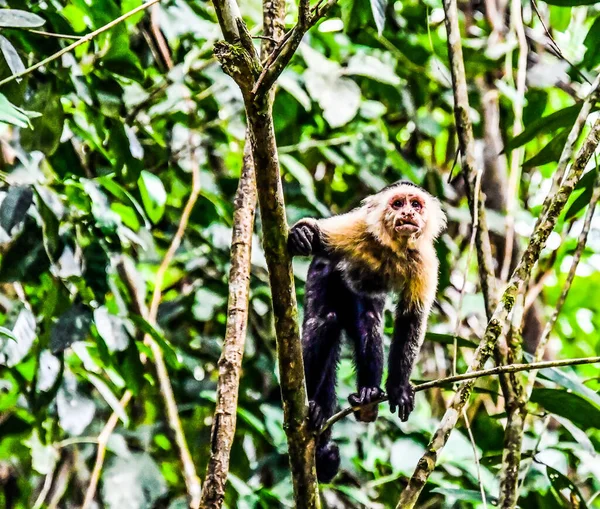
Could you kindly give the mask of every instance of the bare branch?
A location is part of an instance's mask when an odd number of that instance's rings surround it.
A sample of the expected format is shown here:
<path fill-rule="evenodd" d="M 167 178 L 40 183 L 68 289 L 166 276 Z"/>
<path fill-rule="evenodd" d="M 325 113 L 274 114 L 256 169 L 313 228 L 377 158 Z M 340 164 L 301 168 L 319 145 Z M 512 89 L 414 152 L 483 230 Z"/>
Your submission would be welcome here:
<path fill-rule="evenodd" d="M 234 202 L 233 228 L 231 250 L 231 266 L 229 274 L 229 294 L 226 329 L 222 352 L 219 361 L 219 378 L 217 384 L 216 406 L 211 435 L 211 454 L 208 464 L 200 505 L 201 509 L 218 509 L 222 506 L 225 494 L 225 486 L 229 470 L 230 452 L 235 432 L 240 375 L 247 329 L 252 237 L 256 204 L 256 186 L 250 142 L 247 138 L 244 153 L 242 171 Z"/>
<path fill-rule="evenodd" d="M 539 362 L 535 363 L 522 363 L 498 366 L 492 368 L 469 372 L 458 375 L 421 383 L 415 386 L 415 392 L 419 392 L 435 388 L 450 387 L 455 383 L 463 381 L 472 381 L 484 377 L 524 371 L 535 371 L 543 369 L 589 364 L 600 363 L 600 357 L 590 357 L 588 358 L 582 358 Z M 348 407 L 338 412 L 328 419 L 320 431 L 321 434 L 339 421 L 345 417 L 362 408 L 362 406 L 356 407 Z M 375 402 L 364 405 L 366 407 L 384 402 L 389 399 L 385 396 Z"/>

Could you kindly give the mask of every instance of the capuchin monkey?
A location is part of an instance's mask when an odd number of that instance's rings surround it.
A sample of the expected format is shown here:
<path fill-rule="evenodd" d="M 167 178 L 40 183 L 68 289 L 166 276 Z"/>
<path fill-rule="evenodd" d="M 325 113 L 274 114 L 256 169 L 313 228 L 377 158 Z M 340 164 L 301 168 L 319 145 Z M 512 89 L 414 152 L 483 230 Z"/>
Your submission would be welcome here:
<path fill-rule="evenodd" d="M 425 334 L 428 316 L 436 294 L 438 279 L 438 262 L 433 242 L 445 227 L 446 220 L 439 201 L 420 187 L 408 181 L 400 181 L 365 199 L 360 206 L 347 213 L 320 220 L 306 218 L 295 224 L 289 232 L 288 247 L 291 255 L 314 256 L 309 268 L 306 284 L 302 339 L 304 364 L 308 395 L 310 424 L 317 431 L 334 412 L 336 405 L 336 372 L 340 354 L 340 339 L 343 329 L 354 344 L 358 391 L 349 396 L 349 403 L 355 407 L 375 401 L 384 395 L 381 386 L 383 368 L 382 317 L 386 295 L 395 291 L 399 300 L 395 315 L 394 331 L 388 362 L 386 389 L 391 411 L 398 413 L 402 421 L 406 421 L 414 406 L 414 389 L 408 382 Z M 317 474 L 320 482 L 329 482 L 338 471 L 340 460 L 338 445 L 331 441 L 331 430 L 319 435 L 316 454 Z M 371 422 L 378 418 L 377 404 L 354 412 L 358 421 Z"/>

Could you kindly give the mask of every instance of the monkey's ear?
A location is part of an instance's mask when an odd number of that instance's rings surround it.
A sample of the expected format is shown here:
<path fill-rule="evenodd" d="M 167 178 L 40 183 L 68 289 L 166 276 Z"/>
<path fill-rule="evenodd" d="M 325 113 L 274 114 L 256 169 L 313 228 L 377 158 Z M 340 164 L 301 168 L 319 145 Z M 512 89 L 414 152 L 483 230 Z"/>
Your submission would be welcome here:
<path fill-rule="evenodd" d="M 429 224 L 430 234 L 434 240 L 445 230 L 447 222 L 446 214 L 444 212 L 438 199 L 432 196 L 430 199 L 431 201 Z"/>

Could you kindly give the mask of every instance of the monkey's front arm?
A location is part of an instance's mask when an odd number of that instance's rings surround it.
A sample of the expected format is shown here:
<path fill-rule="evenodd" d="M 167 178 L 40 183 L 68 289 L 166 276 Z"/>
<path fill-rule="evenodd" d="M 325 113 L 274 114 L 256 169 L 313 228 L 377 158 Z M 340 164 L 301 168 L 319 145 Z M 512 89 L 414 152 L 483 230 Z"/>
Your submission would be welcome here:
<path fill-rule="evenodd" d="M 288 250 L 292 256 L 307 256 L 320 253 L 323 249 L 322 235 L 316 219 L 306 218 L 294 224 L 290 230 L 288 238 Z"/>
<path fill-rule="evenodd" d="M 416 359 L 421 347 L 426 326 L 427 314 L 426 310 L 415 308 L 406 308 L 401 301 L 397 307 L 394 328 L 394 332 L 388 360 L 389 364 L 386 389 L 392 414 L 398 408 L 399 416 L 404 423 L 414 408 L 414 389 L 409 381 Z"/>

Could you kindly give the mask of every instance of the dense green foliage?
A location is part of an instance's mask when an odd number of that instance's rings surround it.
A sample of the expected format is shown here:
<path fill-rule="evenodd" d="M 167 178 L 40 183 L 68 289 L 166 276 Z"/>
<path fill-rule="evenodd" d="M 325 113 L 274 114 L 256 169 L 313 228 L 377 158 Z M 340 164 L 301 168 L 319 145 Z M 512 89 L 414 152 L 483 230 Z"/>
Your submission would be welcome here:
<path fill-rule="evenodd" d="M 142 12 L 25 77 L 0 86 L 0 507 L 33 508 L 45 482 L 50 490 L 41 507 L 79 507 L 84 498 L 96 449 L 94 442 L 114 409 L 123 417 L 109 443 L 98 499 L 108 508 L 184 507 L 185 491 L 179 458 L 168 429 L 152 363 L 142 366 L 140 354 L 150 354 L 138 331 L 151 332 L 162 346 L 194 463 L 202 478 L 208 458 L 217 366 L 226 320 L 227 279 L 234 193 L 240 172 L 245 131 L 242 101 L 237 87 L 212 57 L 212 46 L 221 36 L 211 4 L 194 0 L 165 0 L 153 15 Z M 438 244 L 441 267 L 439 294 L 415 379 L 435 379 L 451 374 L 455 326 L 461 318 L 458 369 L 463 372 L 486 322 L 475 262 L 468 254 L 471 221 L 460 178 L 450 178 L 457 153 L 442 8 L 438 0 L 394 2 L 346 0 L 309 33 L 279 82 L 274 111 L 289 222 L 348 210 L 368 194 L 401 177 L 421 184 L 441 198 L 451 223 Z M 528 2 L 523 6 L 531 49 L 523 117 L 525 133 L 513 138 L 518 45 L 512 29 L 494 41 L 480 1 L 463 6 L 464 52 L 475 133 L 483 166 L 485 93 L 499 93 L 500 134 L 508 149 L 525 146 L 523 173 L 516 200 L 516 231 L 519 245 L 529 236 L 579 102 L 600 63 L 600 11 L 594 6 L 571 7 L 560 1 L 537 5 L 564 55 L 576 68 L 555 56 L 539 18 Z M 524 442 L 522 508 L 569 507 L 573 489 L 589 502 L 600 489 L 600 382 L 597 365 L 542 372 L 532 398 Z M 260 245 L 260 217 L 253 252 L 249 327 L 240 392 L 238 425 L 226 500 L 228 507 L 291 507 L 293 502 L 276 369 L 276 354 L 266 266 Z M 335 425 L 334 436 L 341 445 L 343 473 L 322 490 L 329 507 L 393 507 L 444 410 L 452 389 L 418 394 L 416 410 L 405 425 L 383 405 L 377 423 L 366 426 L 348 418 Z M 505 414 L 497 378 L 482 380 L 468 410 L 474 446 L 462 420 L 419 502 L 425 507 L 482 507 L 480 481 L 490 502 L 497 494 Z M 3 5 L 26 13 L 0 12 L 0 79 L 21 71 L 73 42 L 36 33 L 32 29 L 78 36 L 87 34 L 141 4 L 141 0 L 6 1 Z M 597 331 L 600 323 L 598 236 L 592 232 L 580 269 L 551 339 L 551 356 L 565 358 L 600 355 Z M 542 285 L 536 305 L 541 322 L 550 314 L 560 293 L 595 179 L 592 168 L 580 184 L 540 261 L 532 286 Z M 182 244 L 166 276 L 156 329 L 136 315 L 114 265 L 122 254 L 136 262 L 139 289 L 150 298 L 159 264 L 174 234 L 190 188 L 193 165 L 199 165 L 202 189 Z M 340 406 L 355 387 L 351 352 L 345 349 L 339 373 Z M 257 36 L 262 16 L 260 2 L 242 2 L 243 13 Z M 506 224 L 501 206 L 489 214 L 490 229 L 503 236 Z M 300 302 L 308 261 L 297 258 L 294 265 Z M 117 402 L 127 387 L 135 397 L 124 413 Z M 504 185 L 508 169 L 505 157 L 497 155 Z M 155 32 L 159 26 L 169 46 L 166 55 Z M 501 189 L 484 186 L 484 190 L 492 202 Z M 464 298 L 459 297 L 466 271 L 468 279 Z M 391 332 L 392 318 L 388 310 L 385 331 Z M 290 25 L 296 17 L 290 4 Z"/>

